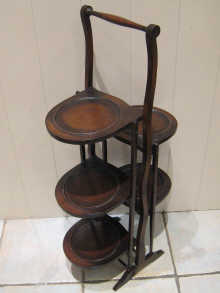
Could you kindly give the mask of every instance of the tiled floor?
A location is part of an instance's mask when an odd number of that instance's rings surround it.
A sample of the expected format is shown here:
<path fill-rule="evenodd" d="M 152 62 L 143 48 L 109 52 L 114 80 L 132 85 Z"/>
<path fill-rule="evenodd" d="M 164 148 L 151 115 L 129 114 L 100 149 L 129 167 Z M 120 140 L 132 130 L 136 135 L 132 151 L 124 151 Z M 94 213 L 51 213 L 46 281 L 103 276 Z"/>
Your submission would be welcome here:
<path fill-rule="evenodd" d="M 70 265 L 63 254 L 62 241 L 66 232 L 78 218 L 51 218 L 49 219 L 9 220 L 4 222 L 0 220 L 0 293 L 53 293 L 79 293 L 114 292 L 112 288 L 116 281 L 121 275 L 123 267 L 117 260 L 99 269 L 91 269 L 84 272 Z M 170 213 L 163 215 L 157 214 L 156 221 L 157 225 L 155 233 L 155 249 L 163 249 L 166 253 L 153 264 L 143 270 L 131 281 L 118 291 L 122 293 L 138 292 L 188 293 L 201 293 L 205 292 L 220 293 L 220 211 L 208 211 L 206 212 L 186 212 Z M 122 216 L 121 224 L 127 226 L 128 216 Z"/>

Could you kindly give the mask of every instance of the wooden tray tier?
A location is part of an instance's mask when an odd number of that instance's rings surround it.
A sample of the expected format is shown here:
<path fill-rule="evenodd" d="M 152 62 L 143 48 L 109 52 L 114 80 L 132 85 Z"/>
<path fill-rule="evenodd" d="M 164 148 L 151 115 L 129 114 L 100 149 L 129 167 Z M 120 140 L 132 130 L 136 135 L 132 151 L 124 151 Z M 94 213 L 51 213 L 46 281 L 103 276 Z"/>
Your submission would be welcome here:
<path fill-rule="evenodd" d="M 89 267 L 104 264 L 112 260 L 128 249 L 128 233 L 122 225 L 115 220 L 108 216 L 104 217 L 95 219 L 83 219 L 78 222 L 69 230 L 65 236 L 63 244 L 64 252 L 68 259 L 73 263 L 78 266 L 83 267 Z"/>
<path fill-rule="evenodd" d="M 48 113 L 45 121 L 47 129 L 52 136 L 58 140 L 66 143 L 75 144 L 84 144 L 102 140 L 113 135 L 118 131 L 122 129 L 142 116 L 141 112 L 133 111 L 132 107 L 120 99 L 96 90 L 94 88 L 90 88 L 84 91 L 80 92 L 57 105 Z"/>
<path fill-rule="evenodd" d="M 152 113 L 152 143 L 155 144 L 160 144 L 166 141 L 175 134 L 177 127 L 177 122 L 174 116 L 172 115 L 168 112 L 162 109 L 154 107 Z M 131 144 L 131 130 L 129 127 L 119 132 L 115 135 L 115 138 L 127 144 Z M 138 147 L 141 151 L 143 148 L 143 126 L 142 121 L 140 121 L 138 127 Z M 140 116 L 143 112 L 143 106 L 132 106 L 131 108 L 136 116 Z"/>
<path fill-rule="evenodd" d="M 74 216 L 82 218 L 87 217 L 99 217 L 124 202 L 129 195 L 129 179 L 127 175 L 116 167 L 107 163 L 95 156 L 78 165 L 64 175 L 57 184 L 55 194 L 56 194 L 56 198 L 60 206 L 67 212 Z"/>
<path fill-rule="evenodd" d="M 169 177 L 164 171 L 159 168 L 158 169 L 157 190 L 157 195 L 156 204 L 158 204 L 164 199 L 165 199 L 169 192 L 171 188 L 171 181 Z M 137 181 L 136 202 L 135 206 L 136 212 L 140 213 L 142 206 L 140 198 L 141 184 L 140 186 L 138 179 Z M 149 200 L 152 196 L 153 188 L 153 171 L 151 166 L 150 173 L 150 192 L 148 196 Z M 125 165 L 120 168 L 121 171 L 124 172 L 127 176 L 131 176 L 131 165 Z M 140 177 L 143 173 L 143 168 L 142 170 L 141 164 L 137 164 L 137 178 L 141 178 Z M 125 200 L 125 205 L 129 206 L 129 200 Z M 129 191 L 129 190 L 130 189 L 126 190 Z"/>

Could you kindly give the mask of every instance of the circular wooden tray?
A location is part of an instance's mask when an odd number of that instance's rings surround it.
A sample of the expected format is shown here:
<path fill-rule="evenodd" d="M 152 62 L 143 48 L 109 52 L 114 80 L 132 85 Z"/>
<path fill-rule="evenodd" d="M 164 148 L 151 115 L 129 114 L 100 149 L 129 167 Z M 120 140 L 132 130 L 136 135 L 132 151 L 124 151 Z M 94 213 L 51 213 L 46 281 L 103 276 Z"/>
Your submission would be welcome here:
<path fill-rule="evenodd" d="M 152 116 L 152 143 L 155 144 L 160 144 L 164 142 L 170 138 L 175 134 L 177 127 L 177 121 L 173 115 L 172 115 L 168 112 L 162 109 L 154 107 L 153 109 Z M 131 130 L 129 127 L 121 131 L 115 135 L 115 138 L 125 143 L 130 144 L 131 142 Z M 141 149 L 143 144 L 142 137 L 143 128 L 142 121 L 140 121 L 138 125 L 138 148 Z M 133 112 L 140 115 L 143 111 L 143 106 L 132 106 Z"/>
<path fill-rule="evenodd" d="M 128 248 L 128 233 L 122 225 L 110 217 L 106 216 L 106 217 L 95 219 L 83 219 L 78 222 L 69 230 L 65 236 L 63 244 L 64 252 L 68 259 L 73 263 L 78 266 L 82 267 L 86 267 L 95 266 L 107 263 L 117 257 Z"/>
<path fill-rule="evenodd" d="M 83 144 L 101 140 L 112 135 L 127 125 L 139 118 L 139 113 L 132 111 L 132 107 L 118 98 L 105 94 L 94 89 L 90 89 L 86 91 L 79 92 L 75 95 L 55 106 L 47 115 L 45 123 L 50 134 L 56 139 L 66 143 L 75 144 Z"/>
<path fill-rule="evenodd" d="M 159 168 L 158 167 L 157 191 L 157 195 L 156 204 L 159 204 L 168 194 L 171 188 L 171 181 L 169 177 L 164 171 Z M 141 201 L 140 198 L 140 191 L 141 185 L 138 185 L 138 179 L 137 181 L 136 200 L 135 210 L 139 213 L 142 207 Z M 130 176 L 131 172 L 131 165 L 125 165 L 120 168 L 120 170 L 126 174 L 128 176 Z M 148 196 L 150 198 L 152 195 L 153 180 L 153 176 L 152 167 L 150 170 L 150 192 Z M 142 169 L 141 164 L 137 164 L 137 178 L 141 178 L 139 176 L 143 173 Z M 125 200 L 125 205 L 129 206 L 129 200 Z M 126 192 L 129 192 L 129 188 L 128 191 Z"/>
<path fill-rule="evenodd" d="M 104 131 L 113 126 L 117 123 L 120 117 L 120 111 L 119 106 L 111 101 L 106 99 L 102 99 L 95 97 L 79 97 L 66 102 L 63 106 L 58 108 L 54 117 L 55 122 L 62 132 L 63 131 L 73 133 L 73 131 L 75 135 L 90 135 L 102 130 Z"/>
<path fill-rule="evenodd" d="M 82 218 L 85 217 L 94 217 L 101 216 L 105 213 L 111 210 L 126 200 L 128 194 L 124 191 L 127 191 L 129 184 L 127 175 L 117 168 L 109 164 L 105 163 L 100 159 L 96 157 L 92 157 L 74 168 L 68 172 L 61 178 L 56 187 L 56 198 L 59 204 L 64 210 L 72 215 Z"/>

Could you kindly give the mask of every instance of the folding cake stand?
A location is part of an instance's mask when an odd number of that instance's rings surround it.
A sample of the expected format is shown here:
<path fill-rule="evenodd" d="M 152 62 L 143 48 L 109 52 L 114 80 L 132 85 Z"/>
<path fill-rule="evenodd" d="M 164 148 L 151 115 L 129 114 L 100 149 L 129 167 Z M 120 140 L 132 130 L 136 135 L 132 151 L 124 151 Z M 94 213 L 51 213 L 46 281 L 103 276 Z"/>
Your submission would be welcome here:
<path fill-rule="evenodd" d="M 46 118 L 46 125 L 49 132 L 55 139 L 65 143 L 80 145 L 81 163 L 65 174 L 58 182 L 55 193 L 59 205 L 67 212 L 75 217 L 84 218 L 70 228 L 65 236 L 63 244 L 64 251 L 68 259 L 74 264 L 83 268 L 98 266 L 109 262 L 118 257 L 124 252 L 128 251 L 128 260 L 126 264 L 123 262 L 126 271 L 114 287 L 115 291 L 132 278 L 136 273 L 155 260 L 164 253 L 160 250 L 153 253 L 152 248 L 146 256 L 145 251 L 146 225 L 149 213 L 149 198 L 153 196 L 152 185 L 155 180 L 151 169 L 152 145 L 151 122 L 154 93 L 156 80 L 157 54 L 156 39 L 160 31 L 159 27 L 155 25 L 143 26 L 119 17 L 94 11 L 90 6 L 83 6 L 80 11 L 85 34 L 86 50 L 85 90 L 80 92 L 60 103 L 49 112 Z M 144 108 L 143 111 L 134 111 L 133 107 L 129 105 L 120 99 L 97 90 L 92 86 L 93 72 L 93 45 L 90 19 L 92 15 L 116 24 L 136 29 L 145 32 L 148 54 L 150 58 L 148 65 L 148 74 Z M 106 139 L 125 129 L 129 129 L 130 133 L 131 155 L 131 163 L 128 169 L 124 168 L 120 169 L 107 162 L 107 146 Z M 128 231 L 115 219 L 106 214 L 122 203 L 129 205 L 129 227 Z M 143 157 L 141 165 L 137 165 L 137 128 L 139 120 L 143 121 Z M 135 207 L 140 214 L 137 237 L 134 234 L 134 221 Z M 159 180 L 160 194 L 167 194 L 169 187 L 167 181 Z M 97 157 L 95 150 L 95 145 L 98 141 L 103 143 L 103 153 L 102 158 Z M 88 145 L 88 159 L 86 155 L 86 145 Z M 136 194 L 138 190 L 138 207 L 136 201 Z"/>

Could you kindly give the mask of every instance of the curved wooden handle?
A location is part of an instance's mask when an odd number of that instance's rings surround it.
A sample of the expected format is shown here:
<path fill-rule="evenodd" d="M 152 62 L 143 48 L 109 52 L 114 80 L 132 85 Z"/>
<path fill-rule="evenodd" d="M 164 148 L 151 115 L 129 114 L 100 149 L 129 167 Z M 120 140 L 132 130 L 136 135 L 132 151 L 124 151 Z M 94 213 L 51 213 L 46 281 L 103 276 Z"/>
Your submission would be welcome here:
<path fill-rule="evenodd" d="M 153 34 L 156 38 L 159 35 L 160 31 L 160 27 L 156 25 L 151 25 L 147 26 L 147 27 L 134 22 L 124 18 L 114 15 L 111 14 L 94 11 L 92 7 L 90 6 L 84 5 L 82 8 L 87 15 L 90 16 L 92 15 L 104 20 L 121 26 L 128 27 L 149 33 Z"/>

